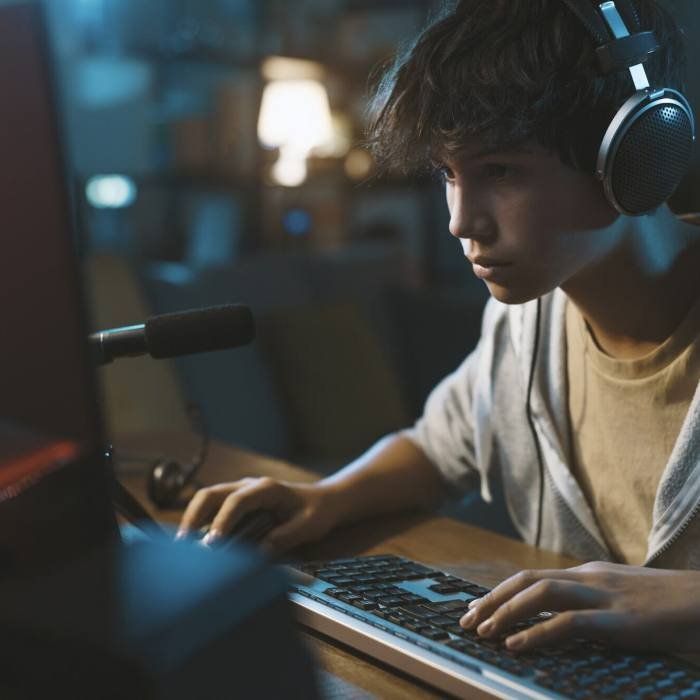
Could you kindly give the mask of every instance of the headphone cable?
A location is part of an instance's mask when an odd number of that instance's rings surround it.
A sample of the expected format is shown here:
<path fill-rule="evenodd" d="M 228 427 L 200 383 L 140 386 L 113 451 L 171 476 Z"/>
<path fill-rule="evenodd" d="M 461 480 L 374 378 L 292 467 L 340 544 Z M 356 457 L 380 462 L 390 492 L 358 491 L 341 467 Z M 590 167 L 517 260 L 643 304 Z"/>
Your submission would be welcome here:
<path fill-rule="evenodd" d="M 537 455 L 539 478 L 538 509 L 536 537 L 534 546 L 539 547 L 541 537 L 543 512 L 544 480 L 544 468 L 540 444 L 537 434 L 532 413 L 531 398 L 540 340 L 541 310 L 541 298 L 538 297 L 537 301 L 535 339 L 527 389 L 526 408 L 526 412 L 529 426 L 532 433 Z"/>

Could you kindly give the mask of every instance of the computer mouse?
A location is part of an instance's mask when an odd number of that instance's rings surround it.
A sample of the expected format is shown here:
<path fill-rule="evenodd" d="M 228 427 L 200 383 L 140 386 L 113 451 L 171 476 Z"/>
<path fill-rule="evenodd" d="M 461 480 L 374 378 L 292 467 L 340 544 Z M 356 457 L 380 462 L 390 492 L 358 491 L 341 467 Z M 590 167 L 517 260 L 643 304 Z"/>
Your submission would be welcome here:
<path fill-rule="evenodd" d="M 193 534 L 194 538 L 207 545 L 224 545 L 231 542 L 245 542 L 249 544 L 254 544 L 262 540 L 265 535 L 269 532 L 277 525 L 278 521 L 276 517 L 272 511 L 260 509 L 251 512 L 243 516 L 236 524 L 231 532 L 217 539 L 210 543 L 204 541 L 209 531 L 208 527 L 200 530 Z"/>
<path fill-rule="evenodd" d="M 272 511 L 260 509 L 246 514 L 234 527 L 225 539 L 232 541 L 244 541 L 252 543 L 258 542 L 278 524 L 278 520 Z"/>

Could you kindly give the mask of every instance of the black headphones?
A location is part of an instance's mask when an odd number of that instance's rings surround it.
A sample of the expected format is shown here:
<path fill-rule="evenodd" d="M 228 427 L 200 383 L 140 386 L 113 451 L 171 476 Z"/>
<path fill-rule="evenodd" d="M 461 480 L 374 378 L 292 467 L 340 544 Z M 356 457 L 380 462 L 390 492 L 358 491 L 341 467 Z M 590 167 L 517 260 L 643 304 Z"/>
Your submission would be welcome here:
<path fill-rule="evenodd" d="M 184 488 L 193 478 L 205 462 L 208 453 L 209 443 L 209 436 L 203 425 L 200 408 L 197 404 L 190 402 L 187 406 L 187 411 L 194 428 L 201 436 L 201 442 L 197 452 L 189 464 L 184 465 L 174 459 L 162 458 L 155 462 L 150 469 L 148 479 L 148 496 L 153 503 L 160 508 L 166 508 L 174 506 L 180 494 Z"/>
<path fill-rule="evenodd" d="M 695 137 L 695 119 L 689 101 L 677 90 L 661 86 L 650 86 L 643 64 L 661 46 L 652 31 L 642 31 L 638 13 L 631 0 L 600 1 L 596 0 L 562 0 L 583 24 L 595 43 L 599 67 L 602 75 L 629 69 L 636 90 L 619 108 L 605 132 L 597 154 L 596 175 L 602 182 L 607 199 L 622 214 L 636 216 L 650 213 L 668 199 L 680 183 L 689 166 Z"/>

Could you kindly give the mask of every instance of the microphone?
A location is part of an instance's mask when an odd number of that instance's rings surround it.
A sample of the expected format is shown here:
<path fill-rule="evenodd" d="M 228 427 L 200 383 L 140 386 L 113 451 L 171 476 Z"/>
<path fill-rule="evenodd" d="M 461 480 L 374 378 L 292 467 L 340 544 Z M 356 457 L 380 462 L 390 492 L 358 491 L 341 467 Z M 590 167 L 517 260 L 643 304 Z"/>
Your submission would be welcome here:
<path fill-rule="evenodd" d="M 240 304 L 230 304 L 212 307 L 165 314 L 151 317 L 142 324 L 99 331 L 89 336 L 90 347 L 97 364 L 106 364 L 119 357 L 133 357 L 147 354 L 156 359 L 163 359 L 198 353 L 227 349 L 249 344 L 255 338 L 255 326 L 252 314 L 248 307 Z"/>

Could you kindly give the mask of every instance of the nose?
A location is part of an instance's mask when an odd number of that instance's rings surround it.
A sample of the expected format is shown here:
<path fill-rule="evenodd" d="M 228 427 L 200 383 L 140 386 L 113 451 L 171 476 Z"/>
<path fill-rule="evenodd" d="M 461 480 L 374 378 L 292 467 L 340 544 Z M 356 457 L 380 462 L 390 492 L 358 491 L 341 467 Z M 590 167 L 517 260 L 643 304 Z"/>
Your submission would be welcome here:
<path fill-rule="evenodd" d="M 493 222 L 488 212 L 484 198 L 469 188 L 459 184 L 454 184 L 447 193 L 447 202 L 450 215 L 449 230 L 450 234 L 456 238 L 465 239 L 485 239 L 494 236 L 494 229 Z"/>

